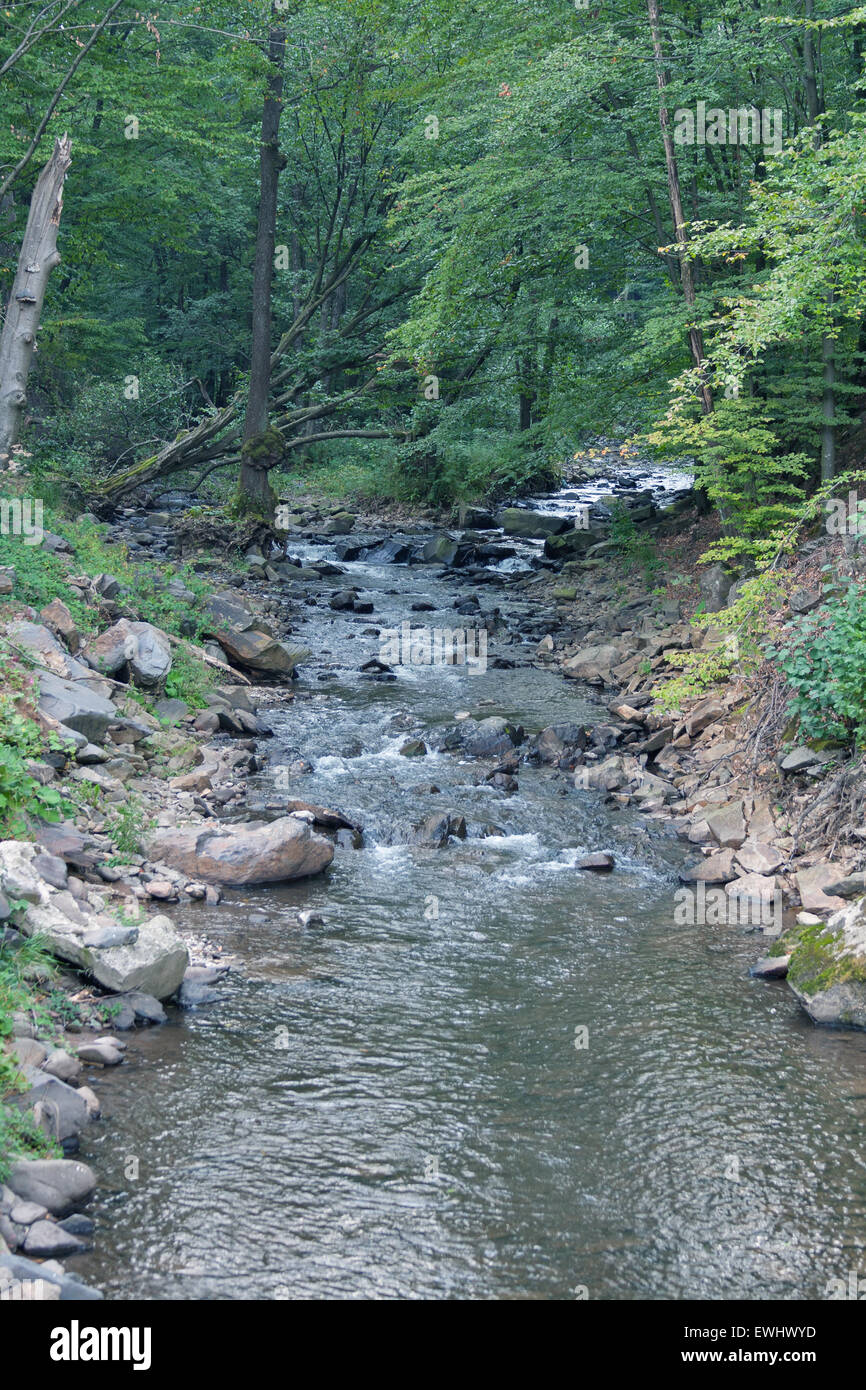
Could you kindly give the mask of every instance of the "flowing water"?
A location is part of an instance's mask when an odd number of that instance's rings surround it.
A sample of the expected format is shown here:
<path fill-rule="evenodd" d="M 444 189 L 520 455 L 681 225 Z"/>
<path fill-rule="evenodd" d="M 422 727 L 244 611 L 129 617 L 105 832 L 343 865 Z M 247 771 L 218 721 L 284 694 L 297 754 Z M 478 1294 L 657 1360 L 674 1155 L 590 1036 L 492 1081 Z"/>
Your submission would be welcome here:
<path fill-rule="evenodd" d="M 219 909 L 190 904 L 180 920 L 241 958 L 218 1003 L 173 1016 L 165 1027 L 129 1036 L 129 1064 L 95 1079 L 107 1122 L 90 1131 L 82 1154 L 99 1169 L 96 1249 L 68 1267 L 119 1299 L 449 1298 L 750 1299 L 822 1297 L 827 1281 L 859 1269 L 866 1230 L 866 1036 L 817 1030 L 803 1017 L 787 987 L 748 979 L 761 939 L 736 928 L 676 926 L 673 897 L 684 850 L 665 826 L 609 807 L 549 769 L 520 768 L 518 792 L 509 795 L 478 784 L 479 764 L 447 753 L 407 760 L 396 751 L 409 734 L 432 733 L 462 709 L 507 715 L 533 732 L 548 724 L 600 716 L 583 690 L 527 665 L 472 675 L 459 668 L 401 667 L 393 684 L 360 680 L 357 669 L 380 651 L 374 627 L 455 626 L 454 600 L 467 592 L 427 568 L 346 566 L 376 605 L 372 619 L 301 606 L 296 635 L 316 651 L 292 704 L 269 715 L 276 734 L 267 749 L 274 766 L 305 756 L 315 770 L 292 779 L 289 795 L 338 807 L 365 825 L 364 848 L 339 848 L 327 876 L 281 887 L 233 892 Z M 470 837 L 441 850 L 407 843 L 410 825 L 445 807 L 465 814 Z M 616 872 L 598 877 L 573 867 L 582 850 L 612 849 Z M 482 607 L 533 604 L 497 586 L 479 586 Z M 271 768 L 250 791 L 250 807 L 279 802 Z M 297 926 L 298 907 L 321 911 L 323 925 Z M 437 610 L 411 614 L 410 604 L 423 597 Z"/>

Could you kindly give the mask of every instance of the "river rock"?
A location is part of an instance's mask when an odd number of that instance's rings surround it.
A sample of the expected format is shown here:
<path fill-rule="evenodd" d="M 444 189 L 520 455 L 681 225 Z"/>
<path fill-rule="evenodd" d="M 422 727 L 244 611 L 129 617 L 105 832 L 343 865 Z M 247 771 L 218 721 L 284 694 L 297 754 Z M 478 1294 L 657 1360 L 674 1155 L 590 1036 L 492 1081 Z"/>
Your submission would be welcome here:
<path fill-rule="evenodd" d="M 170 642 L 165 633 L 151 624 L 121 619 L 87 644 L 86 655 L 97 669 L 108 675 L 114 675 L 128 668 L 129 676 L 134 683 L 146 689 L 157 688 L 164 684 L 172 663 Z"/>
<path fill-rule="evenodd" d="M 622 658 L 620 647 L 607 643 L 584 647 L 566 661 L 563 668 L 563 674 L 568 678 L 613 684 L 612 667 L 618 664 Z"/>
<path fill-rule="evenodd" d="M 156 997 L 140 991 L 134 991 L 123 997 L 125 1002 L 133 1012 L 136 1022 L 145 1024 L 156 1025 L 161 1024 L 167 1021 L 167 1015 L 162 1005 Z"/>
<path fill-rule="evenodd" d="M 766 874 L 774 874 L 783 862 L 783 856 L 775 847 L 755 840 L 747 839 L 737 850 L 735 856 L 737 863 L 749 873 Z"/>
<path fill-rule="evenodd" d="M 288 814 L 307 813 L 311 815 L 313 823 L 327 829 L 338 829 L 361 830 L 360 824 L 349 819 L 343 813 L 323 806 L 297 799 L 292 799 L 286 802 L 285 810 Z"/>
<path fill-rule="evenodd" d="M 392 538 L 384 541 L 375 546 L 364 548 L 359 558 L 374 565 L 393 564 L 405 564 L 412 556 L 412 546 Z"/>
<path fill-rule="evenodd" d="M 743 802 L 739 800 L 730 802 L 714 810 L 707 810 L 703 817 L 717 843 L 724 848 L 740 848 L 746 839 L 746 827 Z"/>
<path fill-rule="evenodd" d="M 9 1219 L 14 1223 L 20 1225 L 30 1225 L 39 1220 L 46 1218 L 48 1214 L 47 1208 L 40 1203 L 23 1200 L 16 1200 L 13 1193 L 12 1200 L 13 1204 L 8 1211 Z"/>
<path fill-rule="evenodd" d="M 435 812 L 415 828 L 414 838 L 417 843 L 431 845 L 440 848 L 445 846 L 451 837 L 466 839 L 467 829 L 465 818 L 459 812 Z"/>
<path fill-rule="evenodd" d="M 750 967 L 749 975 L 754 978 L 767 979 L 771 980 L 782 979 L 787 976 L 789 964 L 791 959 L 790 955 L 762 957 Z"/>
<path fill-rule="evenodd" d="M 426 755 L 428 750 L 422 739 L 408 739 L 398 750 L 401 755 L 408 758 L 418 757 L 422 757 Z"/>
<path fill-rule="evenodd" d="M 866 872 L 861 871 L 839 878 L 835 878 L 830 882 L 824 884 L 823 891 L 830 897 L 849 899 L 866 894 Z"/>
<path fill-rule="evenodd" d="M 202 829 L 198 828 L 158 830 L 148 838 L 146 850 L 149 857 L 202 882 L 230 885 L 248 885 L 285 881 L 317 874 L 330 865 L 335 849 L 328 840 L 311 832 L 307 823 L 287 815 L 269 823 L 255 822 Z"/>
<path fill-rule="evenodd" d="M 679 875 L 681 882 L 727 883 L 735 877 L 733 849 L 726 849 L 708 857 L 695 867 L 682 871 Z"/>
<path fill-rule="evenodd" d="M 16 1038 L 12 1046 L 12 1052 L 17 1062 L 20 1067 L 28 1067 L 41 1068 L 48 1056 L 48 1050 L 45 1045 L 34 1038 L 28 1037 Z"/>
<path fill-rule="evenodd" d="M 78 1135 L 91 1119 L 86 1103 L 76 1088 L 32 1068 L 24 1068 L 24 1075 L 31 1087 L 25 1092 L 13 1094 L 6 1103 L 26 1111 L 33 1111 L 38 1124 L 45 1133 L 67 1147 L 75 1148 Z M 40 1197 L 32 1200 L 45 1200 Z"/>
<path fill-rule="evenodd" d="M 52 954 L 90 973 L 105 988 L 118 992 L 138 990 L 160 999 L 167 998 L 178 989 L 188 962 L 188 951 L 166 916 L 156 916 L 135 926 L 88 927 L 64 912 L 58 904 L 65 896 L 53 892 L 38 876 L 31 865 L 35 852 L 33 845 L 15 841 L 2 841 L 0 845 L 0 882 L 8 883 L 11 877 L 32 895 L 20 927 L 25 935 L 41 934 Z M 91 933 L 107 931 L 111 945 L 103 945 L 103 936 L 96 937 Z M 117 930 L 129 935 L 130 939 L 115 936 Z"/>
<path fill-rule="evenodd" d="M 540 513 L 521 508 L 506 508 L 496 515 L 496 522 L 507 534 L 526 539 L 542 539 L 567 531 L 573 523 L 569 518 L 557 515 Z"/>
<path fill-rule="evenodd" d="M 290 675 L 297 665 L 309 657 L 309 649 L 293 648 L 282 642 L 251 629 L 243 632 L 230 629 L 216 633 L 217 640 L 225 653 L 233 660 L 256 671 L 273 674 Z"/>
<path fill-rule="evenodd" d="M 94 671 L 71 655 L 48 627 L 26 621 L 9 623 L 6 630 L 11 640 L 17 645 L 26 649 L 42 668 L 66 680 L 83 683 L 96 694 L 107 698 L 110 688 Z"/>
<path fill-rule="evenodd" d="M 524 730 L 521 726 L 499 716 L 492 716 L 477 722 L 468 720 L 461 724 L 461 740 L 464 751 L 473 757 L 497 757 L 522 743 L 524 738 Z"/>
<path fill-rule="evenodd" d="M 352 530 L 356 520 L 355 515 L 346 511 L 339 511 L 330 517 L 322 524 L 317 527 L 318 534 L 329 536 L 334 535 L 345 536 Z"/>
<path fill-rule="evenodd" d="M 610 872 L 615 866 L 614 856 L 607 852 L 596 852 L 582 856 L 576 861 L 575 868 L 583 870 L 590 870 L 598 872 Z"/>
<path fill-rule="evenodd" d="M 62 1301 L 91 1301 L 102 1300 L 102 1293 L 73 1279 L 64 1273 L 50 1272 L 42 1265 L 20 1255 L 0 1254 L 0 1271 L 19 1285 L 24 1285 L 20 1296 L 43 1301 L 58 1298 Z M 11 1292 L 4 1296 L 11 1297 L 15 1295 Z"/>
<path fill-rule="evenodd" d="M 544 555 L 549 559 L 565 562 L 583 555 L 598 542 L 598 536 L 591 531 L 577 528 L 573 528 L 558 534 L 547 535 L 544 546 Z"/>
<path fill-rule="evenodd" d="M 39 615 L 43 623 L 55 636 L 59 638 L 73 655 L 78 651 L 81 644 L 80 633 L 68 608 L 59 598 L 55 598 L 41 610 Z"/>
<path fill-rule="evenodd" d="M 429 539 L 421 549 L 421 559 L 428 563 L 440 563 L 452 566 L 457 558 L 460 547 L 459 542 L 447 535 L 440 535 Z"/>
<path fill-rule="evenodd" d="M 367 548 L 363 542 L 343 540 L 338 540 L 334 545 L 334 551 L 338 559 L 349 563 L 356 562 Z"/>
<path fill-rule="evenodd" d="M 533 743 L 533 752 L 543 764 L 559 764 L 563 758 L 570 760 L 569 756 L 586 749 L 588 741 L 586 730 L 583 726 L 575 724 L 561 724 L 554 726 L 550 726 L 541 731 Z"/>
<path fill-rule="evenodd" d="M 42 1065 L 42 1070 L 62 1081 L 69 1083 L 76 1081 L 81 1072 L 81 1062 L 61 1048 L 55 1048 L 48 1056 Z"/>
<path fill-rule="evenodd" d="M 795 945 L 791 955 L 788 984 L 811 1019 L 820 1024 L 866 1028 L 866 898 L 862 898 L 826 916 L 826 930 L 800 947 Z"/>
<path fill-rule="evenodd" d="M 798 870 L 796 874 L 796 881 L 803 909 L 823 914 L 835 912 L 846 907 L 843 898 L 828 895 L 824 888 L 844 875 L 838 865 L 822 863 L 809 868 Z"/>
<path fill-rule="evenodd" d="M 794 985 L 789 978 L 788 983 L 807 1014 L 816 1024 L 853 1027 L 859 1029 L 866 1029 L 866 984 L 855 982 L 836 983 L 823 990 L 811 995 Z"/>
<path fill-rule="evenodd" d="M 77 1236 L 66 1231 L 57 1223 L 45 1220 L 34 1222 L 28 1229 L 22 1247 L 25 1255 L 32 1258 L 47 1258 L 52 1259 L 79 1253 L 87 1249 L 87 1244 Z"/>
<path fill-rule="evenodd" d="M 111 1039 L 98 1039 L 94 1041 L 81 1044 L 78 1049 L 79 1058 L 86 1064 L 107 1067 L 119 1065 L 123 1060 L 122 1052 Z"/>
<path fill-rule="evenodd" d="M 110 726 L 124 723 L 110 700 L 95 693 L 82 683 L 64 679 L 48 671 L 41 671 L 38 678 L 40 691 L 39 708 L 42 712 L 85 737 L 86 741 L 101 742 Z"/>

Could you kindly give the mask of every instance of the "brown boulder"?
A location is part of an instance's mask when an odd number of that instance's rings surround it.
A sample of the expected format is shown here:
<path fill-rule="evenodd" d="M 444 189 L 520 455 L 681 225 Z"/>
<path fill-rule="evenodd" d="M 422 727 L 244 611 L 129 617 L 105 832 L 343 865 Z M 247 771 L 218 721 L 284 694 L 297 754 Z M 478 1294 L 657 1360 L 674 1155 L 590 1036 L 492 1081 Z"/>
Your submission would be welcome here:
<path fill-rule="evenodd" d="M 211 828 L 174 828 L 157 831 L 147 840 L 146 851 L 150 859 L 176 869 L 201 882 L 231 885 L 249 885 L 284 881 L 318 874 L 330 864 L 334 854 L 333 845 L 325 838 L 312 833 L 308 824 L 297 818 L 286 816 L 269 823 L 255 822 Z"/>

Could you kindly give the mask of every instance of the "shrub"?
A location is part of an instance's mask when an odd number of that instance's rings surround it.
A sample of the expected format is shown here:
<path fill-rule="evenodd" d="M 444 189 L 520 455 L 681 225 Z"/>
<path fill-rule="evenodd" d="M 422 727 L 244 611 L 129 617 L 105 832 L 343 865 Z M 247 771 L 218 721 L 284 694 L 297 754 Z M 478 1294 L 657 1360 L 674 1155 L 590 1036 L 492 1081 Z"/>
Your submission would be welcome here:
<path fill-rule="evenodd" d="M 794 693 L 790 711 L 798 717 L 802 734 L 807 739 L 832 741 L 861 748 L 866 745 L 866 587 L 851 579 L 827 587 L 831 597 L 818 609 L 795 619 L 789 626 L 785 640 L 778 647 L 768 648 L 766 655 L 777 661 Z"/>

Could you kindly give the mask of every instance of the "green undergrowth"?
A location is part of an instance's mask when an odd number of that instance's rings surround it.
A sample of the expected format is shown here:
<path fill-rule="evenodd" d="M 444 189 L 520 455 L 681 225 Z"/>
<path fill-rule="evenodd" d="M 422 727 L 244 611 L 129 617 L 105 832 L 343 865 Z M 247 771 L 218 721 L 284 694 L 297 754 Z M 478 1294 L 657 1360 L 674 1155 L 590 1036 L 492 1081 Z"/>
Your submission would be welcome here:
<path fill-rule="evenodd" d="M 37 693 L 33 673 L 4 637 L 0 636 L 0 668 L 2 672 L 0 691 L 0 838 L 26 837 L 32 817 L 55 822 L 72 809 L 70 801 L 52 783 L 45 786 L 31 773 L 30 764 L 40 758 L 47 747 L 63 752 L 62 742 L 55 734 L 46 735 L 33 717 Z"/>
<path fill-rule="evenodd" d="M 95 633 L 100 625 L 97 611 L 68 582 L 70 577 L 108 573 L 121 583 L 120 603 L 142 620 L 150 622 L 171 635 L 201 644 L 207 627 L 203 602 L 212 587 L 189 566 L 132 561 L 124 545 L 106 542 L 103 526 L 88 520 L 68 518 L 59 510 L 44 508 L 43 529 L 63 536 L 74 549 L 71 555 L 52 554 L 42 546 L 25 544 L 25 538 L 0 534 L 0 566 L 15 570 L 13 592 L 0 597 L 0 622 L 12 617 L 18 604 L 27 604 L 38 611 L 57 597 L 66 605 L 83 635 Z M 172 668 L 166 683 L 165 695 L 183 700 L 193 709 L 206 706 L 206 694 L 215 682 L 215 674 L 188 649 L 173 646 Z M 168 583 L 177 578 L 195 597 L 191 600 L 168 593 Z M 136 694 L 148 706 L 154 702 L 144 691 Z"/>
<path fill-rule="evenodd" d="M 30 1015 L 41 1034 L 50 1036 L 53 1032 L 52 1020 L 46 1009 L 44 989 L 33 986 L 33 977 L 51 978 L 55 967 L 38 938 L 33 938 L 15 947 L 0 942 L 0 1183 L 4 1180 L 12 1163 L 19 1157 L 57 1157 L 61 1155 L 60 1147 L 46 1137 L 30 1115 L 9 1102 L 10 1097 L 28 1090 L 28 1085 L 8 1049 L 8 1040 L 12 1037 L 13 1015 L 18 1012 Z"/>

